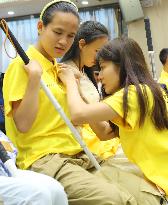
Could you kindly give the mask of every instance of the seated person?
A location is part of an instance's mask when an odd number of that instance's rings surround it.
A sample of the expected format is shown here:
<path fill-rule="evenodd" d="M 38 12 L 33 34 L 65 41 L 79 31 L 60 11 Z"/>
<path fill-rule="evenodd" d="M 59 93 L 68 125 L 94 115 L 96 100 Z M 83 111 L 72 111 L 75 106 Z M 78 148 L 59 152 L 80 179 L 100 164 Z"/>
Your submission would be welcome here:
<path fill-rule="evenodd" d="M 28 205 L 32 204 L 35 205 L 68 205 L 68 200 L 63 188 L 60 183 L 53 179 L 48 176 L 31 171 L 23 170 L 17 170 L 18 173 L 17 173 L 16 177 L 9 177 L 9 172 L 4 165 L 0 159 L 0 198 L 2 202 L 0 202 L 0 204 L 11 205 L 17 205 L 21 204 Z M 0 131 L 0 141 L 4 147 L 7 151 L 8 155 L 15 161 L 16 153 L 17 153 L 16 149 L 6 136 L 5 134 Z"/>
<path fill-rule="evenodd" d="M 45 6 L 41 13 L 38 25 L 38 39 L 35 45 L 28 48 L 27 54 L 31 60 L 24 70 L 24 64 L 21 58 L 18 57 L 11 62 L 5 74 L 3 86 L 3 92 L 5 108 L 5 116 L 6 132 L 10 137 L 12 141 L 17 147 L 18 151 L 17 160 L 17 164 L 19 168 L 28 169 L 51 176 L 57 180 L 63 185 L 68 197 L 69 205 L 94 205 L 112 205 L 116 204 L 131 205 L 137 204 L 134 198 L 125 188 L 108 183 L 103 179 L 92 174 L 93 166 L 91 162 L 72 133 L 46 95 L 40 85 L 40 80 L 42 78 L 59 102 L 65 113 L 70 118 L 67 100 L 67 96 L 65 88 L 58 78 L 57 73 L 58 66 L 55 58 L 61 57 L 68 51 L 72 44 L 79 25 L 79 17 L 76 6 L 69 0 L 60 1 L 54 0 Z"/>
<path fill-rule="evenodd" d="M 168 93 L 168 48 L 163 48 L 160 52 L 159 57 L 161 62 L 163 66 L 163 71 L 162 69 L 161 75 L 158 82 L 160 83 L 165 90 L 167 90 Z"/>

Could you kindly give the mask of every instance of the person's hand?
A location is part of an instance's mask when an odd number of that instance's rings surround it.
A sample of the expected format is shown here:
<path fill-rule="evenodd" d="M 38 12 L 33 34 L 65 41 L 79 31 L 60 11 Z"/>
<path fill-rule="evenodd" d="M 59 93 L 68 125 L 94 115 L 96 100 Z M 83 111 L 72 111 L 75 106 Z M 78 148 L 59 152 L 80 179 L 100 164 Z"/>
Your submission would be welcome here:
<path fill-rule="evenodd" d="M 76 79 L 78 79 L 82 77 L 82 75 L 80 71 L 75 67 L 67 64 L 62 63 L 58 63 L 58 65 L 59 67 L 72 70 Z"/>
<path fill-rule="evenodd" d="M 74 80 L 75 82 L 76 78 L 80 78 L 79 77 L 80 72 L 79 74 L 74 74 L 74 69 L 71 68 L 73 67 L 66 64 L 61 63 L 57 65 L 59 65 L 58 71 L 57 73 L 59 78 L 65 86 L 66 85 L 67 85 L 68 82 L 72 82 Z"/>
<path fill-rule="evenodd" d="M 34 60 L 31 60 L 28 64 L 24 66 L 25 68 L 25 69 L 30 77 L 34 77 L 41 78 L 42 74 L 42 68 L 38 62 Z"/>

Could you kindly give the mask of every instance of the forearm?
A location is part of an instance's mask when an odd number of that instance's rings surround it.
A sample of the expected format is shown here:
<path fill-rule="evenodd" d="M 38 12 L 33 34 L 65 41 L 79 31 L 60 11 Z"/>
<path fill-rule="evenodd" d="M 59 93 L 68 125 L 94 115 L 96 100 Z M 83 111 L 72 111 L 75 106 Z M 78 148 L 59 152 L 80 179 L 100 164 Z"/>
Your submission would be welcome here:
<path fill-rule="evenodd" d="M 103 102 L 99 102 L 90 104 L 86 104 L 81 97 L 79 92 L 77 83 L 73 73 L 69 70 L 65 68 L 60 66 L 59 70 L 58 71 L 58 75 L 61 80 L 66 87 L 67 91 L 67 100 L 72 122 L 75 125 L 95 123 L 105 121 L 114 121 L 121 117 L 116 112 L 105 103 Z"/>
<path fill-rule="evenodd" d="M 101 122 L 91 123 L 89 124 L 92 129 L 100 140 L 105 141 L 113 138 L 116 137 L 113 131 L 108 122 L 105 121 Z"/>
<path fill-rule="evenodd" d="M 73 123 L 78 125 L 82 123 L 82 122 L 80 123 L 78 119 L 78 117 L 79 115 L 82 120 L 82 113 L 84 112 L 80 112 L 84 110 L 87 105 L 83 100 L 82 97 L 81 97 L 79 92 L 77 83 L 74 81 L 70 81 L 72 82 L 67 83 L 66 87 L 67 91 L 67 95 L 68 105 L 70 111 L 71 119 Z"/>
<path fill-rule="evenodd" d="M 35 78 L 30 78 L 28 82 L 27 88 L 24 96 L 21 102 L 18 107 L 14 112 L 13 115 L 14 119 L 17 129 L 21 132 L 26 132 L 32 127 L 33 123 L 35 120 L 38 110 L 39 98 L 40 80 L 41 79 Z"/>

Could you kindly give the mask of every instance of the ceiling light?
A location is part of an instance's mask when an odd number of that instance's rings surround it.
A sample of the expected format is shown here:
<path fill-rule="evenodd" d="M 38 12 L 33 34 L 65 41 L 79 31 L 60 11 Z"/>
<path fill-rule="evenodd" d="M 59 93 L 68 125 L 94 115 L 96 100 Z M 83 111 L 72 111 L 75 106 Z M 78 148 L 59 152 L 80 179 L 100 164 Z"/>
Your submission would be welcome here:
<path fill-rule="evenodd" d="M 8 15 L 14 15 L 16 13 L 13 11 L 8 11 Z"/>
<path fill-rule="evenodd" d="M 84 5 L 88 5 L 88 1 L 82 1 L 83 6 Z"/>

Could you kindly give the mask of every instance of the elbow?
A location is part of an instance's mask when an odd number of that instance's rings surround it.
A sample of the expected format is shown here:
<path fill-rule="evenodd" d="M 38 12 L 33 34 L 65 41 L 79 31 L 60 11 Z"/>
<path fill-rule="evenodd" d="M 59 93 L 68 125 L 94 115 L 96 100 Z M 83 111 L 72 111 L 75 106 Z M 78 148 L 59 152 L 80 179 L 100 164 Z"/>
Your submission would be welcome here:
<path fill-rule="evenodd" d="M 105 130 L 104 132 L 100 134 L 101 133 L 97 134 L 97 136 L 101 141 L 105 141 L 110 140 L 117 137 L 114 132 L 109 132 L 108 134 Z"/>
<path fill-rule="evenodd" d="M 18 131 L 22 133 L 26 133 L 30 130 L 30 126 L 27 126 L 29 125 L 25 122 L 19 123 L 15 121 L 15 124 Z"/>
<path fill-rule="evenodd" d="M 20 133 L 24 133 L 23 134 L 28 132 L 30 130 L 23 127 L 19 127 L 21 128 L 18 128 L 18 130 Z"/>
<path fill-rule="evenodd" d="M 13 118 L 15 125 L 17 129 L 20 133 L 26 133 L 30 130 L 32 126 L 34 121 L 32 119 L 28 118 L 24 117 L 26 116 L 20 116 L 16 114 L 18 113 L 14 113 Z"/>
<path fill-rule="evenodd" d="M 17 126 L 18 131 L 22 133 L 27 133 L 28 132 L 30 128 L 26 127 L 28 126 L 21 125 L 19 126 Z"/>
<path fill-rule="evenodd" d="M 98 138 L 101 140 L 99 141 L 107 141 L 112 139 L 113 137 L 112 136 L 105 133 L 101 133 L 100 135 L 100 133 L 96 133 Z"/>
<path fill-rule="evenodd" d="M 83 113 L 79 112 L 77 113 L 75 113 L 71 114 L 71 120 L 74 125 L 80 125 L 85 123 L 85 115 Z"/>
<path fill-rule="evenodd" d="M 111 132 L 104 135 L 104 141 L 110 140 L 117 137 L 115 133 L 116 132 Z"/>

